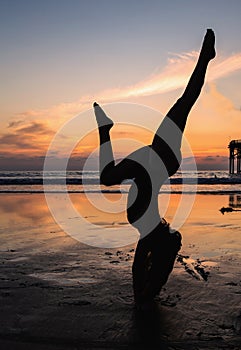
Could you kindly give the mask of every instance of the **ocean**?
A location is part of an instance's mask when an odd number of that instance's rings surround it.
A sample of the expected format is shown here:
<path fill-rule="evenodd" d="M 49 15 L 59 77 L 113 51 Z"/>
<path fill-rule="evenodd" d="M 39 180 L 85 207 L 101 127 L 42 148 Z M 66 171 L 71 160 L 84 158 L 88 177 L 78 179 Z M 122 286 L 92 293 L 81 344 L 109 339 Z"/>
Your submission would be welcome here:
<path fill-rule="evenodd" d="M 119 186 L 104 187 L 99 185 L 99 175 L 98 171 L 67 171 L 66 173 L 59 171 L 51 171 L 43 173 L 43 171 L 0 171 L 0 192 L 5 193 L 35 193 L 54 192 L 59 193 L 68 191 L 70 193 L 83 193 L 87 192 L 92 193 L 104 192 L 109 193 L 127 193 L 130 185 L 131 181 L 127 181 Z M 166 182 L 162 187 L 160 193 L 185 193 L 218 194 L 241 194 L 241 177 L 230 178 L 228 171 L 214 170 L 211 171 L 199 171 L 195 172 L 191 171 L 179 171 Z"/>

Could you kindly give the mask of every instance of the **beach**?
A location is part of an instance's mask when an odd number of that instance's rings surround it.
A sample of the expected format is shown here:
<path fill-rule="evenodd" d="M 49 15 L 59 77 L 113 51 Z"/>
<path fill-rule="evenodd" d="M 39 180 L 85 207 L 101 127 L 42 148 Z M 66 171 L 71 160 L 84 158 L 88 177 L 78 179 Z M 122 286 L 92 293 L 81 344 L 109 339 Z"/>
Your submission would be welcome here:
<path fill-rule="evenodd" d="M 229 206 L 233 198 L 228 194 L 197 194 L 190 213 L 180 230 L 183 238 L 182 247 L 170 278 L 160 293 L 155 309 L 148 313 L 135 310 L 133 300 L 131 268 L 137 236 L 132 227 L 128 225 L 123 213 L 116 215 L 113 228 L 113 215 L 103 217 L 103 213 L 95 211 L 95 216 L 85 204 L 86 199 L 83 193 L 72 194 L 71 199 L 90 223 L 96 226 L 95 232 L 105 231 L 109 228 L 118 232 L 128 232 L 134 236 L 132 244 L 113 248 L 90 246 L 78 241 L 66 233 L 54 220 L 49 210 L 43 193 L 0 193 L 1 234 L 0 238 L 1 261 L 0 290 L 1 312 L 0 344 L 2 349 L 148 349 L 240 349 L 241 335 L 241 212 L 221 213 L 220 208 Z M 165 218 L 171 222 L 180 198 L 180 194 L 172 194 Z M 184 194 L 185 202 L 190 195 Z M 104 194 L 112 197 L 119 194 Z"/>

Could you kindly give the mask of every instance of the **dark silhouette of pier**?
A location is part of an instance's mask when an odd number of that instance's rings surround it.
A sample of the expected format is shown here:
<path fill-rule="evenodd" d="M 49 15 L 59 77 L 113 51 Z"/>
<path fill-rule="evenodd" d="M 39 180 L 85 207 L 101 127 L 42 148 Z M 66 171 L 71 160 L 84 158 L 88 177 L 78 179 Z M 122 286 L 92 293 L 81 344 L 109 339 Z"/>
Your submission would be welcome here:
<path fill-rule="evenodd" d="M 229 171 L 230 175 L 239 174 L 241 174 L 241 140 L 232 140 L 229 144 L 228 149 L 229 147 L 230 152 L 229 159 Z M 236 162 L 236 167 L 235 165 Z M 236 169 L 236 174 L 235 172 Z"/>

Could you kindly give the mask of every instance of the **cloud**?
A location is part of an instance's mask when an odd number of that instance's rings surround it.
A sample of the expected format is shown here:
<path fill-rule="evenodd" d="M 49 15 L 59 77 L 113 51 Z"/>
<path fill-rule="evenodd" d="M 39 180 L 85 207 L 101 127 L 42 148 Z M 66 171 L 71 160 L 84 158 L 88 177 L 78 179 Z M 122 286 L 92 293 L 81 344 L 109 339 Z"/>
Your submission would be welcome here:
<path fill-rule="evenodd" d="M 45 134 L 49 135 L 49 136 L 54 134 L 54 131 L 49 128 L 48 127 L 47 125 L 42 122 L 34 121 L 35 122 L 31 122 L 29 125 L 21 127 L 17 129 L 16 130 L 17 133 L 26 135 L 41 135 Z"/>
<path fill-rule="evenodd" d="M 121 88 L 113 88 L 96 93 L 94 97 L 91 95 L 86 95 L 75 101 L 68 103 L 63 103 L 52 107 L 48 109 L 34 110 L 30 110 L 24 112 L 18 115 L 30 119 L 47 119 L 53 122 L 56 127 L 60 126 L 65 121 L 85 110 L 91 108 L 94 100 L 96 100 L 102 103 L 107 103 L 126 100 L 126 101 L 136 97 L 148 96 L 166 93 L 180 88 L 184 88 L 186 85 L 194 67 L 198 57 L 198 52 L 194 51 L 178 54 L 173 54 L 168 60 L 166 65 L 161 72 L 153 74 L 148 77 L 144 80 L 134 85 Z M 210 82 L 234 73 L 236 71 L 241 69 L 241 53 L 237 53 L 227 57 L 218 57 L 211 62 L 206 81 Z"/>
<path fill-rule="evenodd" d="M 25 121 L 21 120 L 14 120 L 10 122 L 9 123 L 7 127 L 8 128 L 15 128 L 15 127 L 20 125 Z"/>
<path fill-rule="evenodd" d="M 6 146 L 10 148 L 11 146 L 23 149 L 32 149 L 38 147 L 32 143 L 34 142 L 29 142 L 29 138 L 27 139 L 23 136 L 25 135 L 21 135 L 14 133 L 9 133 L 11 134 L 6 134 L 1 136 L 0 138 L 0 142 L 2 147 Z"/>
<path fill-rule="evenodd" d="M 236 108 L 231 100 L 222 94 L 218 91 L 215 83 L 210 83 L 209 86 L 209 94 L 206 94 L 205 99 L 202 100 L 202 104 L 205 108 L 210 109 L 212 110 L 212 114 L 214 114 L 218 116 L 228 115 L 230 117 L 228 118 L 234 117 L 238 115 L 240 118 L 240 110 Z"/>
<path fill-rule="evenodd" d="M 241 69 L 241 53 L 237 53 L 225 58 L 219 58 L 215 60 L 212 68 L 210 72 L 209 73 L 209 80 L 215 80 L 226 76 L 235 72 L 236 71 Z"/>
<path fill-rule="evenodd" d="M 12 132 L 5 133 L 0 136 L 1 152 L 13 154 L 25 153 L 38 155 L 42 154 L 44 155 L 46 151 L 50 141 L 55 132 L 49 127 L 47 123 L 38 121 L 30 122 L 20 127 L 18 126 L 23 123 L 19 121 L 17 122 L 12 122 L 8 125 Z"/>
<path fill-rule="evenodd" d="M 112 89 L 104 91 L 97 95 L 96 99 L 106 102 L 114 101 L 123 99 L 127 99 L 131 97 L 144 96 L 148 96 L 156 94 L 160 94 L 175 90 L 176 89 L 185 87 L 196 62 L 198 58 L 198 52 L 194 51 L 181 54 L 173 55 L 173 57 L 169 58 L 166 67 L 158 74 L 152 75 L 143 81 L 136 84 L 135 85 L 120 89 Z M 238 53 L 226 58 L 218 57 L 211 64 L 211 69 L 207 77 L 207 81 L 212 81 L 221 78 L 241 69 L 241 53 Z M 85 96 L 80 99 L 82 103 L 92 102 L 92 97 L 88 96 Z"/>

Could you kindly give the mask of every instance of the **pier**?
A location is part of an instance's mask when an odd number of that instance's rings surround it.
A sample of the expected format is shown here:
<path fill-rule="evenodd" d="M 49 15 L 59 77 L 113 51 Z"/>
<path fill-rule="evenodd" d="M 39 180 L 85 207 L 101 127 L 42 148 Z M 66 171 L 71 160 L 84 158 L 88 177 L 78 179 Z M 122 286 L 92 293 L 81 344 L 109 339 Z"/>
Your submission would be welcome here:
<path fill-rule="evenodd" d="M 240 175 L 241 173 L 241 140 L 232 140 L 229 144 L 228 148 L 229 148 L 230 153 L 229 158 L 229 174 L 232 175 Z"/>

